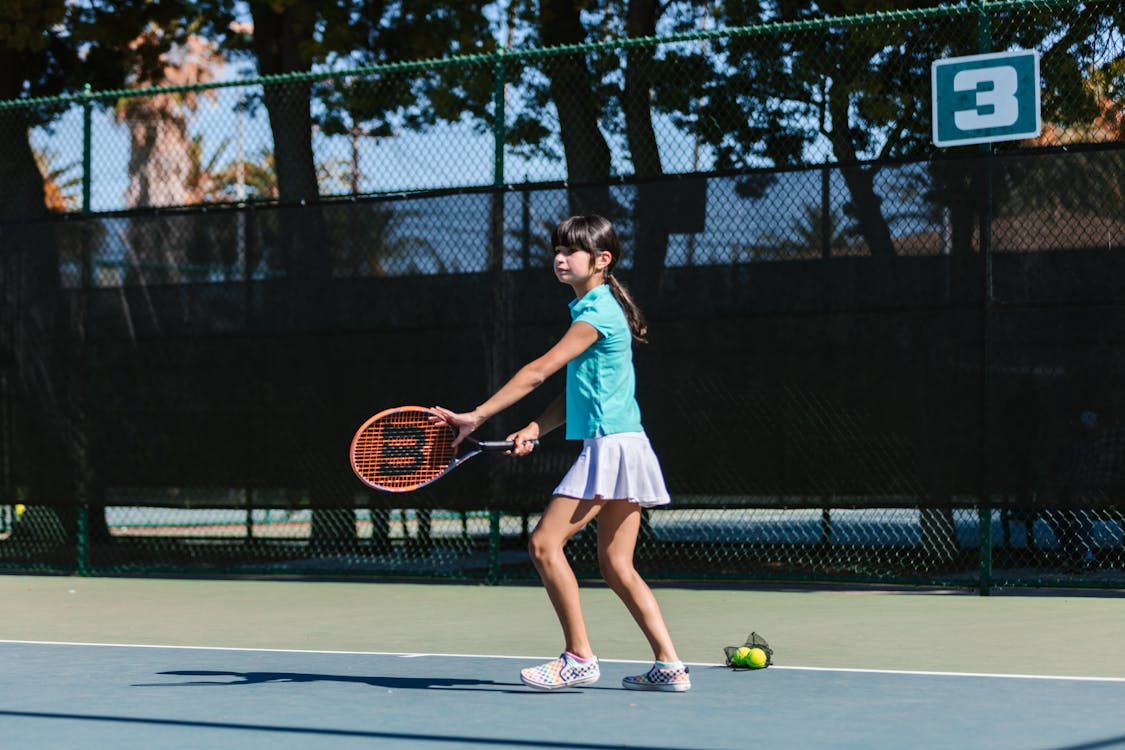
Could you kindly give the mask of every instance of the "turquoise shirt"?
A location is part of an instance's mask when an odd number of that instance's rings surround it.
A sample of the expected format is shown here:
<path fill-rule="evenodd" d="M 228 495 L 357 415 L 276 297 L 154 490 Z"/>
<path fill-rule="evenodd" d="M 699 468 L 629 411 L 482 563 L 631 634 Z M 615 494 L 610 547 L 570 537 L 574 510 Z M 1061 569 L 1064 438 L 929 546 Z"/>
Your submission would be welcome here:
<path fill-rule="evenodd" d="M 640 410 L 635 398 L 635 378 L 632 356 L 632 335 L 625 315 L 608 284 L 601 284 L 569 304 L 572 323 L 583 322 L 592 326 L 600 334 L 597 341 L 567 365 L 566 396 L 566 438 L 575 440 L 598 437 L 610 434 L 642 431 Z"/>

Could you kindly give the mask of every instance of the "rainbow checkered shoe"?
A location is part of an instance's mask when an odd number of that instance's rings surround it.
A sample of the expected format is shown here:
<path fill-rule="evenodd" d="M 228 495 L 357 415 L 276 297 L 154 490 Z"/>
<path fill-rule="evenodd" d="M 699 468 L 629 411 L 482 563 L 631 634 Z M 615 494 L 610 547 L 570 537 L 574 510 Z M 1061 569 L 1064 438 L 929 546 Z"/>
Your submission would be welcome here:
<path fill-rule="evenodd" d="M 581 661 L 565 652 L 556 659 L 541 665 L 521 670 L 521 679 L 524 684 L 537 689 L 550 690 L 595 683 L 600 677 L 600 668 L 596 656 L 587 661 Z"/>
<path fill-rule="evenodd" d="M 671 666 L 654 665 L 646 674 L 623 677 L 622 684 L 626 689 L 637 690 L 680 692 L 689 690 L 691 686 L 688 667 L 679 663 Z"/>

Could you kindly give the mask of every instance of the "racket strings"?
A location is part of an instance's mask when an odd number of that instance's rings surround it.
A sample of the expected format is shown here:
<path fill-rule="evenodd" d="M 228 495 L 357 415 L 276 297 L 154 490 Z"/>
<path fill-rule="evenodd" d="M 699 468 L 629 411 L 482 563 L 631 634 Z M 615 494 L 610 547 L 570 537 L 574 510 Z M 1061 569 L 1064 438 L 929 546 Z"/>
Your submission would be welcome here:
<path fill-rule="evenodd" d="M 455 433 L 446 423 L 430 423 L 427 410 L 411 410 L 390 413 L 374 419 L 357 435 L 353 449 L 353 463 L 357 473 L 373 485 L 392 491 L 406 491 L 430 482 L 445 472 L 455 457 L 455 451 L 451 445 Z"/>

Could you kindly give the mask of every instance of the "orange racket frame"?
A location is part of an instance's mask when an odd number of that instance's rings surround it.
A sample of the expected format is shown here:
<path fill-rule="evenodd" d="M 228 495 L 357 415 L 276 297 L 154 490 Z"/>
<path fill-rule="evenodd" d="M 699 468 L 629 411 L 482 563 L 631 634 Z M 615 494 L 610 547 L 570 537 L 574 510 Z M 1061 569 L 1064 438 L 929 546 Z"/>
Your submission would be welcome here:
<path fill-rule="evenodd" d="M 417 406 L 401 406 L 379 412 L 364 422 L 352 438 L 349 455 L 353 471 L 364 484 L 376 490 L 398 493 L 417 490 L 437 480 L 470 458 L 482 452 L 503 452 L 514 449 L 513 441 L 479 441 L 467 436 L 455 450 L 452 443 L 457 434 L 453 427 L 444 421 L 439 413 L 431 409 Z"/>

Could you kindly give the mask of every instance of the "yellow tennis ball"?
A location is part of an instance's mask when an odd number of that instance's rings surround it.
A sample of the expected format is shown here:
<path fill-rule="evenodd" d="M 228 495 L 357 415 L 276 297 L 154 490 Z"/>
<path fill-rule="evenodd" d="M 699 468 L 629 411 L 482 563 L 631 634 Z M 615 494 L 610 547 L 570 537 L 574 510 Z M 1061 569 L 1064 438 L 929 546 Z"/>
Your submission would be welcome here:
<path fill-rule="evenodd" d="M 26 506 L 21 503 L 17 503 L 14 507 L 16 518 L 18 520 L 23 516 L 26 511 Z"/>
<path fill-rule="evenodd" d="M 751 652 L 749 647 L 744 646 L 737 649 L 732 656 L 731 660 L 733 665 L 738 666 L 749 666 L 747 660 Z"/>
<path fill-rule="evenodd" d="M 747 666 L 755 669 L 765 667 L 767 663 L 768 659 L 766 652 L 762 648 L 755 647 L 747 649 L 747 654 L 744 658 L 743 663 Z"/>

